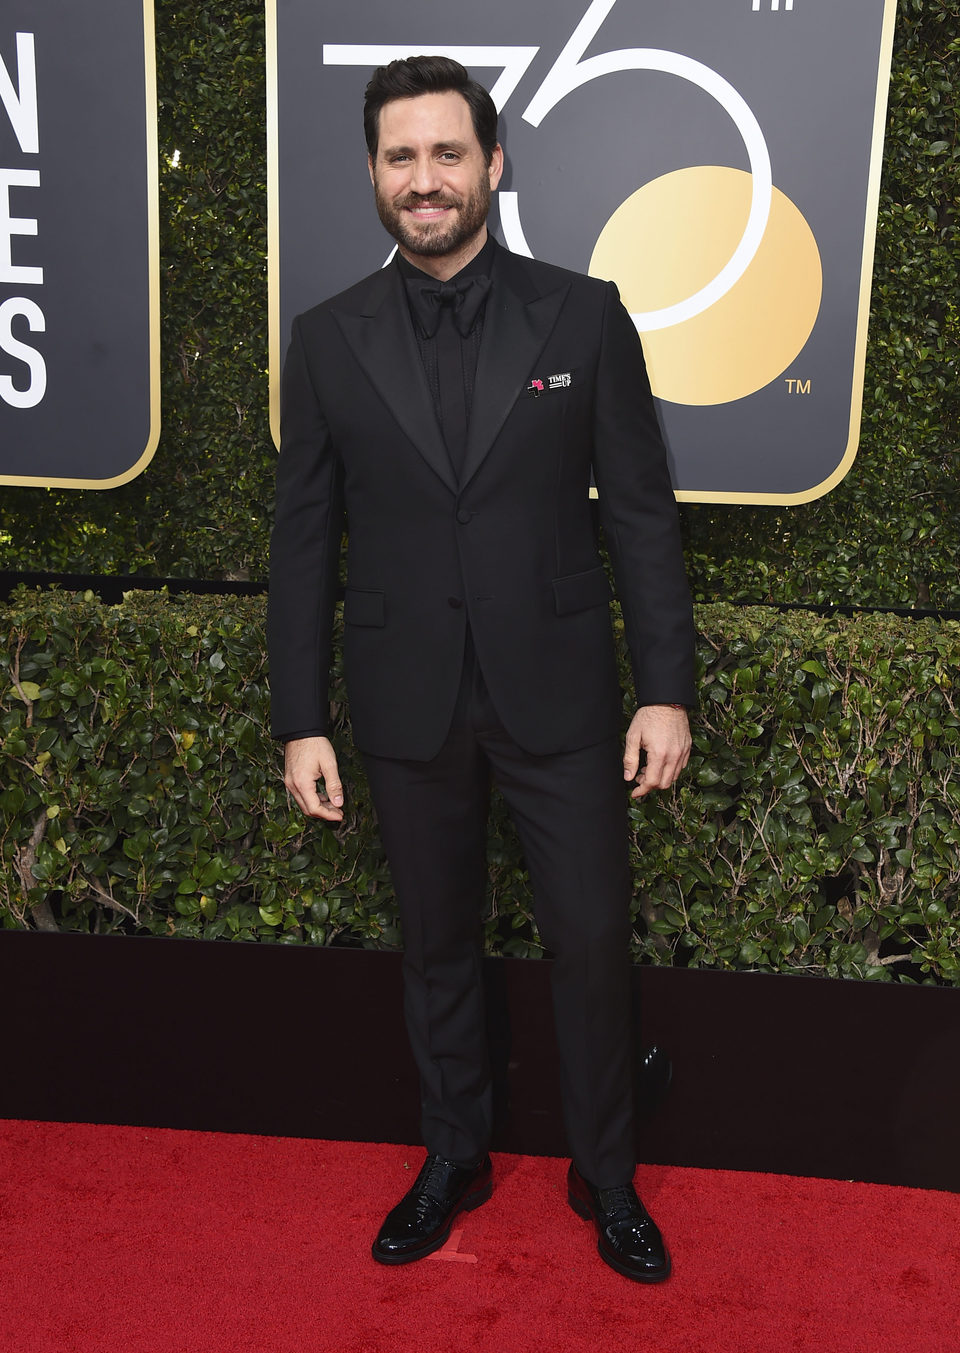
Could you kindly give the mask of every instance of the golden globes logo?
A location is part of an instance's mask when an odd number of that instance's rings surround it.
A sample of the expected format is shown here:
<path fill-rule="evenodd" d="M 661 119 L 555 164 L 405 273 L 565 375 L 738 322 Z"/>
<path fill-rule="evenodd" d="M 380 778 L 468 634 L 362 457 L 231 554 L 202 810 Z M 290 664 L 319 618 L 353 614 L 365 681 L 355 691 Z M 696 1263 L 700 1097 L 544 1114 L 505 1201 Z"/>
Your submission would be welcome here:
<path fill-rule="evenodd" d="M 719 404 L 753 394 L 785 372 L 806 344 L 818 316 L 822 290 L 822 266 L 815 236 L 800 210 L 785 194 L 772 186 L 765 222 L 745 267 L 702 306 L 689 296 L 701 294 L 718 277 L 744 235 L 753 193 L 750 174 L 724 166 L 697 166 L 673 172 L 643 186 L 627 198 L 605 225 L 591 257 L 590 273 L 616 281 L 642 335 L 653 392 L 662 399 L 689 405 Z M 658 260 L 655 270 L 643 265 L 649 257 Z"/>
<path fill-rule="evenodd" d="M 310 199 L 297 182 L 296 143 L 323 178 L 353 185 L 339 149 L 310 152 L 308 127 L 343 123 L 345 108 L 358 118 L 363 86 L 373 67 L 413 52 L 434 51 L 454 56 L 486 83 L 502 115 L 503 139 L 512 175 L 497 194 L 500 236 L 510 249 L 615 281 L 641 335 L 679 497 L 705 501 L 803 501 L 829 490 L 852 464 L 857 439 L 885 91 L 892 38 L 893 0 L 847 0 L 842 12 L 808 0 L 692 0 L 673 6 L 612 0 L 495 1 L 483 27 L 510 36 L 510 43 L 481 45 L 464 40 L 471 23 L 428 0 L 404 9 L 402 24 L 388 4 L 369 1 L 314 25 L 291 0 L 277 0 L 269 13 L 279 99 L 272 105 L 271 174 L 274 377 L 279 364 L 280 320 L 346 285 L 384 261 L 357 208 L 349 211 L 352 240 L 325 237 L 336 266 L 317 268 L 316 236 L 301 245 L 285 206 Z M 321 56 L 324 77 L 303 89 L 304 50 Z M 390 40 L 350 42 L 349 29 Z M 819 84 L 808 78 L 815 60 Z"/>

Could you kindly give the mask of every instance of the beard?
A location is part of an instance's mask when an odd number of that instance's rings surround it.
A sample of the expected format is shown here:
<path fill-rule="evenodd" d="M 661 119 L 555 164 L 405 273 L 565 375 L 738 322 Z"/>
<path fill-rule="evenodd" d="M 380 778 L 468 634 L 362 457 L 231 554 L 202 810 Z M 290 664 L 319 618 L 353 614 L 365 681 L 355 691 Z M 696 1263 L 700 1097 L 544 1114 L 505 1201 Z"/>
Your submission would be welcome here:
<path fill-rule="evenodd" d="M 374 184 L 376 205 L 380 220 L 387 232 L 409 253 L 425 257 L 441 257 L 455 252 L 478 233 L 485 223 L 490 207 L 491 189 L 485 172 L 465 199 L 451 193 L 421 195 L 409 193 L 396 200 L 388 199 L 375 178 Z M 405 208 L 428 205 L 451 207 L 455 213 L 452 219 L 418 224 L 405 216 Z"/>

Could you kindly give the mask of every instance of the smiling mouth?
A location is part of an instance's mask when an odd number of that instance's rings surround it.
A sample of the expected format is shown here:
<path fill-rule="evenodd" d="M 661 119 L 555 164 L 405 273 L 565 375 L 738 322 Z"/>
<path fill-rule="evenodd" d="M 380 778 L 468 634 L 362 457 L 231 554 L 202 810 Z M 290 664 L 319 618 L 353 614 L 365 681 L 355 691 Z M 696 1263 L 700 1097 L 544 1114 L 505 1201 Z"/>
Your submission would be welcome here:
<path fill-rule="evenodd" d="M 438 219 L 448 211 L 454 208 L 454 204 L 445 202 L 431 203 L 405 203 L 403 209 L 415 219 L 426 221 Z"/>

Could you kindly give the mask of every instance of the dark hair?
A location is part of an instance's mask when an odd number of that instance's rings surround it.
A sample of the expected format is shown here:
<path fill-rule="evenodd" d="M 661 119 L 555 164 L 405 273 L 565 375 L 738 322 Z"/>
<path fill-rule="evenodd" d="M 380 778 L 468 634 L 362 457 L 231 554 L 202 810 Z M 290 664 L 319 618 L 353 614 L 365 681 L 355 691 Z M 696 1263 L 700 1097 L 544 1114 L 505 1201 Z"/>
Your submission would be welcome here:
<path fill-rule="evenodd" d="M 488 91 L 470 76 L 466 68 L 456 60 L 438 55 L 421 55 L 395 60 L 376 69 L 366 88 L 364 104 L 364 133 L 369 155 L 375 160 L 378 144 L 380 111 L 385 104 L 400 99 L 412 98 L 431 93 L 455 92 L 461 94 L 470 109 L 474 130 L 488 165 L 497 142 L 497 109 Z"/>

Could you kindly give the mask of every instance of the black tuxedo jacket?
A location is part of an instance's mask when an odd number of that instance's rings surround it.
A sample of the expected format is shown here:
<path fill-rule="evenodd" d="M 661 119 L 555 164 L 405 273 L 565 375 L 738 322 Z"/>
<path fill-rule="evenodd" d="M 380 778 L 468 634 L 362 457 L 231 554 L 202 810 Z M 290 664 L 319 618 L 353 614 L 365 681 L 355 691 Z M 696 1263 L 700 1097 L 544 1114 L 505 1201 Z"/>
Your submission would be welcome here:
<path fill-rule="evenodd" d="M 427 760 L 437 753 L 449 728 L 461 673 L 467 623 L 494 706 L 510 735 L 528 752 L 546 754 L 588 746 L 617 731 L 621 712 L 609 610 L 610 591 L 597 549 L 588 495 L 592 468 L 631 656 L 638 703 L 693 702 L 693 625 L 679 538 L 677 514 L 637 333 L 613 286 L 496 248 L 478 363 L 466 457 L 459 484 L 451 467 L 424 374 L 399 271 L 393 264 L 297 318 L 283 373 L 281 449 L 272 545 L 268 625 L 274 734 L 279 737 L 328 726 L 327 680 L 344 513 L 348 539 L 344 653 L 353 730 L 359 749 L 381 756 Z"/>

